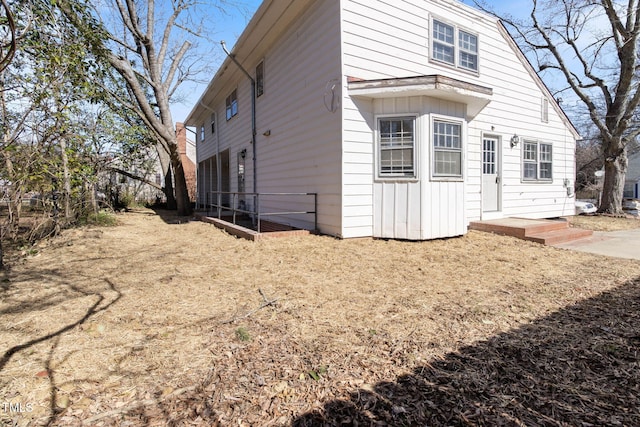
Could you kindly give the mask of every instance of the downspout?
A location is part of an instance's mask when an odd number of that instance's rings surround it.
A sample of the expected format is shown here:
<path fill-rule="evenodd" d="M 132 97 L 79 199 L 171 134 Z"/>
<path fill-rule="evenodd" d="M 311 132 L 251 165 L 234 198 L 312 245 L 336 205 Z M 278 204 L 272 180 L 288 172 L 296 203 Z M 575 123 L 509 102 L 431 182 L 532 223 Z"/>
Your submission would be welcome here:
<path fill-rule="evenodd" d="M 252 120 L 252 133 L 253 175 L 253 193 L 257 193 L 257 171 L 256 138 L 256 99 L 255 95 L 256 89 L 256 84 L 254 79 L 236 59 L 234 55 L 227 50 L 225 41 L 220 41 L 222 48 L 227 55 L 249 79 L 251 83 L 251 98 Z M 254 202 L 254 209 L 257 208 Z"/>
<path fill-rule="evenodd" d="M 216 202 L 218 206 L 220 204 L 221 180 L 221 170 L 220 147 L 219 132 L 216 131 L 216 136 L 215 134 L 216 142 L 216 191 L 218 195 Z M 215 125 L 218 126 L 217 119 L 216 111 L 202 102 L 200 100 L 199 105 L 212 112 L 213 116 L 214 114 Z M 220 209 L 218 207 L 218 212 Z"/>

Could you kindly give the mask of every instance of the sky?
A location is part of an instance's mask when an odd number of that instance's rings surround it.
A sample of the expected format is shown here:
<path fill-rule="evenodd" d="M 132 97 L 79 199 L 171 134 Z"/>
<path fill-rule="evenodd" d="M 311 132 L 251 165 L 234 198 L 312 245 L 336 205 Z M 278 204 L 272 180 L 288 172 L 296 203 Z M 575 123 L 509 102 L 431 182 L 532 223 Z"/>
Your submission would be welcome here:
<path fill-rule="evenodd" d="M 228 2 L 239 6 L 229 7 L 223 16 L 213 20 L 216 27 L 212 31 L 210 37 L 216 41 L 211 42 L 211 54 L 208 58 L 212 63 L 213 67 L 216 71 L 226 56 L 221 48 L 219 41 L 224 40 L 230 51 L 249 21 L 262 2 L 262 0 L 238 0 Z M 201 96 L 213 74 L 200 83 L 185 82 L 181 87 L 183 102 L 177 103 L 172 106 L 172 114 L 174 121 L 182 122 L 186 119 L 192 108 Z M 501 13 L 511 14 L 515 16 L 523 12 L 529 11 L 531 6 L 531 0 L 488 0 L 489 4 Z M 473 6 L 473 0 L 462 0 L 463 3 Z"/>

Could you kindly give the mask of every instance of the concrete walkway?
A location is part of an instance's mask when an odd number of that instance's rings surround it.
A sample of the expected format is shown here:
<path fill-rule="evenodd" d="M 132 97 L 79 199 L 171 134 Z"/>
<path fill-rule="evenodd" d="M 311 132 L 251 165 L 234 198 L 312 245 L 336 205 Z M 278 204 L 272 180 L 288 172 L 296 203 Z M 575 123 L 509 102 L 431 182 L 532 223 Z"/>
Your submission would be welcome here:
<path fill-rule="evenodd" d="M 640 260 L 640 229 L 633 229 L 631 230 L 625 230 L 609 232 L 594 232 L 592 236 L 571 242 L 565 243 L 553 244 L 554 247 L 562 248 L 615 257 Z"/>

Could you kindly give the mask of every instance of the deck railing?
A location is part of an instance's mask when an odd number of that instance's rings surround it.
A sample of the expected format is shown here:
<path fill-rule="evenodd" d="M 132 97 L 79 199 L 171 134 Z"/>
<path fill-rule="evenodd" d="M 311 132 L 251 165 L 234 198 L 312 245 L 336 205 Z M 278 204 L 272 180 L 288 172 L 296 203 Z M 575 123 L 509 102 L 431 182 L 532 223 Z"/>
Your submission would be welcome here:
<path fill-rule="evenodd" d="M 218 192 L 214 191 L 205 193 L 205 200 L 200 203 L 205 208 L 208 217 L 214 215 L 219 219 L 230 216 L 233 224 L 237 224 L 239 216 L 250 217 L 253 226 L 257 232 L 261 232 L 261 221 L 266 218 L 272 219 L 276 217 L 308 216 L 312 216 L 312 221 L 306 220 L 299 220 L 298 222 L 313 223 L 313 230 L 318 231 L 317 214 L 317 193 L 266 192 L 260 193 L 238 192 Z M 313 206 L 312 210 L 283 209 L 279 210 L 273 210 L 272 206 L 279 204 L 286 206 L 298 205 L 303 206 Z M 279 200 L 270 200 L 268 204 L 269 210 L 265 211 L 262 206 L 268 198 L 275 198 Z M 302 198 L 303 200 L 296 203 L 295 198 Z"/>

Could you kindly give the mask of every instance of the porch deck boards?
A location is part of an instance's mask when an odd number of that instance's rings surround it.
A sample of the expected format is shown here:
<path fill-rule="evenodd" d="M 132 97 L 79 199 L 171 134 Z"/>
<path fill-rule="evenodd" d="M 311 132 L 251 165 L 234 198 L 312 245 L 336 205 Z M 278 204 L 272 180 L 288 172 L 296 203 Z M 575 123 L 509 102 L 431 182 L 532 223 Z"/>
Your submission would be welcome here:
<path fill-rule="evenodd" d="M 505 218 L 500 219 L 481 221 L 474 221 L 470 223 L 469 229 L 516 237 L 522 239 L 548 245 L 563 243 L 580 239 L 591 236 L 594 233 L 590 230 L 570 228 L 568 221 L 558 220 L 535 219 L 515 218 Z"/>

